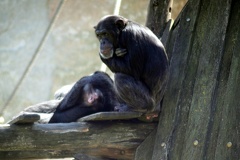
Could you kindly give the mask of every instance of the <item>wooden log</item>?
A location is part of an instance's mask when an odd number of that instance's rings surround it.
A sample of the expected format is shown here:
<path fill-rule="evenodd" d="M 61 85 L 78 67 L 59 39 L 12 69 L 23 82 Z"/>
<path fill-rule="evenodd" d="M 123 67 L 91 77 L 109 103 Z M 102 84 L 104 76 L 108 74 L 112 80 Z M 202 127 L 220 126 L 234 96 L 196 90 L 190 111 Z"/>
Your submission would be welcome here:
<path fill-rule="evenodd" d="M 146 22 L 146 26 L 151 29 L 156 36 L 160 38 L 161 37 L 162 37 L 164 31 L 167 25 L 167 24 L 171 18 L 171 13 L 173 0 L 150 0 L 149 2 L 148 9 L 148 13 Z"/>
<path fill-rule="evenodd" d="M 10 124 L 20 124 L 33 123 L 38 121 L 39 119 L 40 121 L 40 115 L 36 114 L 30 114 L 24 113 L 22 114 L 21 114 L 15 117 L 12 117 L 14 118 L 7 123 Z"/>
<path fill-rule="evenodd" d="M 206 153 L 206 159 L 222 160 L 229 159 L 240 159 L 240 108 L 240 103 L 239 99 L 240 91 L 240 42 L 240 9 L 240 1 L 234 0 L 231 3 L 225 6 L 230 10 L 230 15 L 226 31 L 226 36 L 224 44 L 223 55 L 220 68 L 217 91 L 216 89 L 214 108 L 213 112 L 214 114 L 211 119 L 211 126 L 208 128 L 212 130 L 209 134 Z M 224 18 L 226 19 L 228 15 L 226 14 Z"/>
<path fill-rule="evenodd" d="M 190 0 L 179 17 L 175 22 L 170 33 L 170 39 L 167 48 L 171 64 L 170 69 L 169 85 L 165 95 L 161 114 L 160 116 L 152 160 L 183 159 L 208 159 L 215 160 L 236 159 L 240 159 L 240 140 L 239 135 L 240 127 L 239 96 L 240 92 L 239 88 L 240 74 L 239 75 L 240 59 L 239 53 L 240 49 L 240 31 L 239 27 L 240 23 L 240 1 L 234 0 L 230 1 L 220 0 Z"/>
<path fill-rule="evenodd" d="M 184 138 L 175 134 L 173 135 L 176 126 L 179 132 L 185 133 L 188 113 L 192 95 L 192 82 L 191 75 L 187 71 L 187 66 L 190 55 L 189 51 L 191 48 L 193 36 L 192 32 L 194 29 L 196 21 L 196 16 L 198 12 L 199 6 L 197 2 L 196 5 L 191 6 L 187 5 L 180 14 L 179 18 L 175 22 L 172 28 L 169 46 L 167 48 L 167 52 L 169 55 L 169 59 L 171 59 L 169 83 L 170 84 L 167 90 L 165 95 L 162 114 L 161 114 L 159 126 L 156 141 L 160 143 L 155 143 L 154 153 L 152 160 L 163 159 L 163 160 L 168 159 L 170 153 L 169 149 L 172 147 L 176 155 L 172 156 L 181 156 L 179 149 L 183 148 Z M 172 143 L 172 138 L 177 139 L 177 142 L 173 148 Z M 189 74 L 189 75 L 186 79 L 186 74 Z M 169 107 L 164 107 L 166 104 Z M 196 72 L 192 72 L 193 75 Z M 172 112 L 174 114 L 168 114 Z"/>
<path fill-rule="evenodd" d="M 97 113 L 96 113 L 83 117 L 79 119 L 78 118 L 78 122 L 91 121 L 95 121 L 112 120 L 126 120 L 135 118 L 139 118 L 144 114 L 140 112 L 99 112 Z"/>
<path fill-rule="evenodd" d="M 100 122 L 80 122 L 64 124 L 40 124 L 28 125 L 24 124 L 18 125 L 4 125 L 0 126 L 0 159 L 13 159 L 17 157 L 20 159 L 43 158 L 58 158 L 71 157 L 78 153 L 84 154 L 101 158 L 128 159 L 134 159 L 134 154 L 136 149 L 147 136 L 156 128 L 157 124 L 155 123 L 132 122 L 126 121 L 122 122 L 110 121 Z"/>
<path fill-rule="evenodd" d="M 157 129 L 155 129 L 138 147 L 136 150 L 135 156 L 134 160 L 146 160 L 151 159 L 153 152 L 155 140 Z"/>

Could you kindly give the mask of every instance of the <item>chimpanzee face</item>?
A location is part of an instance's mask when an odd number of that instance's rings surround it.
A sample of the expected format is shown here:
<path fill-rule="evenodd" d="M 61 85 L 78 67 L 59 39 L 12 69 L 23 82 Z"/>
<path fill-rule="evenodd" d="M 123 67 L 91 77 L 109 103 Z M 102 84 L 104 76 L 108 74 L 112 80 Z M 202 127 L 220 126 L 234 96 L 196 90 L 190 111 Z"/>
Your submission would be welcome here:
<path fill-rule="evenodd" d="M 91 84 L 90 83 L 83 86 L 82 92 L 82 96 L 83 96 L 81 100 L 80 101 L 84 103 L 84 105 L 88 106 L 89 107 L 94 107 L 92 106 L 97 105 L 101 103 L 102 103 L 102 101 L 104 97 L 103 98 L 103 93 L 98 89 L 96 88 Z"/>
<path fill-rule="evenodd" d="M 116 48 L 118 48 L 119 35 L 121 31 L 125 26 L 125 22 L 123 18 L 119 17 L 111 16 L 107 16 L 103 18 L 102 18 L 95 28 L 95 33 L 100 43 L 100 56 L 105 59 L 109 59 L 110 58 L 114 55 Z"/>

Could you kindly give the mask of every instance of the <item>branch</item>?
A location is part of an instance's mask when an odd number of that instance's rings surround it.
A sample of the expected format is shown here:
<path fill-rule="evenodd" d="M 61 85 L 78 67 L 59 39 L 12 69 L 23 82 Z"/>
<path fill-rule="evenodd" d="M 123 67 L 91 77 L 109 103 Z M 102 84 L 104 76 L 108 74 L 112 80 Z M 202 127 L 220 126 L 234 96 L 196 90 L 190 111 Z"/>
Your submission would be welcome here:
<path fill-rule="evenodd" d="M 76 154 L 79 153 L 97 157 L 101 157 L 119 159 L 133 159 L 135 150 L 141 143 L 153 130 L 158 125 L 155 123 L 131 122 L 127 121 L 123 122 L 111 121 L 103 121 L 99 122 L 90 122 L 92 123 L 81 122 L 62 124 L 61 123 L 55 124 L 22 124 L 4 125 L 0 126 L 0 159 L 13 159 L 17 157 L 20 159 L 41 158 L 55 158 L 72 157 Z"/>
<path fill-rule="evenodd" d="M 154 34 L 160 38 L 160 36 L 161 38 L 166 27 L 168 22 L 171 18 L 171 12 L 173 0 L 150 0 L 148 8 L 148 13 L 147 17 L 146 26 L 152 30 Z"/>

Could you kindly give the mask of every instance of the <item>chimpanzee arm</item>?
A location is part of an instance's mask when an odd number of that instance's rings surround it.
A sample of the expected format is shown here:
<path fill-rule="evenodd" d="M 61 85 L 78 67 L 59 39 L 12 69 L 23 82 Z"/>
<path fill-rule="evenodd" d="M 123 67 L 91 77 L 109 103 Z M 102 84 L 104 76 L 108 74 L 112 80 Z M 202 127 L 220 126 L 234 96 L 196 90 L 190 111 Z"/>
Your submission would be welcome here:
<path fill-rule="evenodd" d="M 109 59 L 105 59 L 101 58 L 104 63 L 109 67 L 111 71 L 115 73 L 117 72 L 121 72 L 125 73 L 130 72 L 130 65 L 126 59 L 128 58 L 128 54 L 124 55 L 123 57 L 119 57 L 115 56 Z"/>
<path fill-rule="evenodd" d="M 77 101 L 78 101 L 80 96 L 81 96 L 80 93 L 81 84 L 78 81 L 72 88 L 68 94 L 67 94 L 59 105 L 58 108 L 59 110 L 63 111 L 72 107 L 75 105 L 76 105 Z"/>

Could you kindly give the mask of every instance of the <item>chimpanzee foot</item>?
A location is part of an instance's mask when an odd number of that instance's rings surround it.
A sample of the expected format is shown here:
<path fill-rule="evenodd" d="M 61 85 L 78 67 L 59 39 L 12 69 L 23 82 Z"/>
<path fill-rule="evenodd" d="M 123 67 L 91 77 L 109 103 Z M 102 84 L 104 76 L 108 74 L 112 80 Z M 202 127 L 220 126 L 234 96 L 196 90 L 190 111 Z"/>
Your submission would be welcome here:
<path fill-rule="evenodd" d="M 123 104 L 119 105 L 114 107 L 114 111 L 121 112 L 131 111 L 127 105 Z"/>
<path fill-rule="evenodd" d="M 146 119 L 150 120 L 158 117 L 158 113 L 150 113 L 146 114 Z"/>
<path fill-rule="evenodd" d="M 158 121 L 158 112 L 150 112 L 152 113 L 147 113 L 142 116 L 139 118 L 138 119 L 145 122 L 149 122 Z"/>
<path fill-rule="evenodd" d="M 154 112 L 146 113 L 146 110 L 145 109 L 139 110 L 134 110 L 129 107 L 125 104 L 120 104 L 122 105 L 118 105 L 114 107 L 114 111 L 119 112 L 127 112 L 132 113 L 130 112 L 135 113 L 133 112 L 137 113 L 141 113 L 144 114 L 137 118 L 141 121 L 148 122 L 158 121 L 158 114 L 159 114 L 158 112 Z"/>

